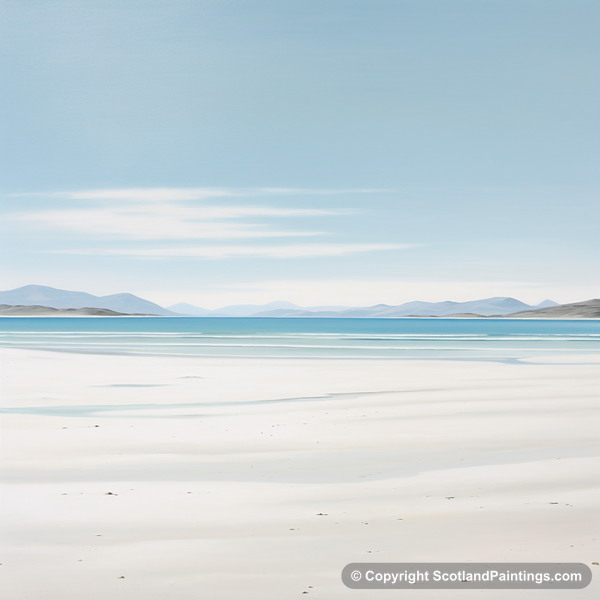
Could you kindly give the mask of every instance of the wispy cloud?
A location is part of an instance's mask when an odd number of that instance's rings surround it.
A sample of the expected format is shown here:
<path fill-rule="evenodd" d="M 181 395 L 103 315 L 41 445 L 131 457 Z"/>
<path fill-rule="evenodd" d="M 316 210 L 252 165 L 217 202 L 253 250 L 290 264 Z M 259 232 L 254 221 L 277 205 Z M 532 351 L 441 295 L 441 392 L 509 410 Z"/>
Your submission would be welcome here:
<path fill-rule="evenodd" d="M 333 214 L 329 211 L 310 209 L 284 209 L 265 207 L 231 207 L 203 206 L 199 207 L 143 203 L 144 204 L 81 208 L 62 210 L 52 210 L 14 215 L 17 220 L 29 222 L 43 229 L 73 233 L 73 234 L 125 240 L 145 240 L 160 239 L 180 240 L 189 239 L 202 240 L 215 239 L 290 237 L 321 235 L 321 231 L 274 230 L 261 223 L 245 223 L 231 220 L 245 218 L 268 217 L 312 217 Z"/>
<path fill-rule="evenodd" d="M 326 256 L 341 256 L 355 253 L 407 248 L 406 244 L 384 243 L 314 243 L 271 245 L 255 245 L 249 242 L 262 239 L 315 237 L 331 233 L 327 229 L 336 222 L 325 218 L 354 215 L 356 210 L 293 207 L 277 204 L 276 196 L 305 194 L 312 195 L 372 192 L 376 190 L 327 190 L 284 188 L 225 189 L 219 188 L 133 188 L 54 193 L 50 195 L 50 203 L 57 207 L 4 215 L 10 219 L 50 235 L 61 234 L 62 253 L 77 254 L 114 255 L 153 259 L 175 257 L 191 257 L 209 259 L 236 257 L 292 258 Z M 65 247 L 82 238 L 102 243 L 96 249 Z M 239 245 L 207 244 L 206 242 L 224 242 L 245 239 L 248 243 Z M 283 225 L 303 218 L 302 227 Z M 306 227 L 306 218 L 317 223 L 317 227 Z M 149 249 L 147 242 L 162 242 Z M 255 204 L 256 200 L 259 196 L 262 205 Z"/>
<path fill-rule="evenodd" d="M 56 196 L 71 199 L 94 200 L 137 200 L 153 202 L 196 200 L 202 200 L 210 198 L 226 197 L 240 195 L 232 190 L 217 188 L 126 188 L 124 189 L 105 189 L 57 193 Z"/>
<path fill-rule="evenodd" d="M 324 233 L 318 230 L 301 231 L 273 226 L 271 220 L 277 218 L 323 217 L 348 213 L 349 211 L 257 205 L 244 204 L 232 206 L 218 202 L 224 198 L 252 194 L 232 190 L 205 188 L 141 188 L 137 189 L 119 189 L 56 193 L 51 197 L 77 201 L 76 207 L 67 207 L 29 212 L 15 213 L 7 216 L 17 221 L 29 223 L 39 230 L 65 232 L 74 235 L 119 240 L 204 240 L 315 236 Z M 256 222 L 261 218 L 268 222 Z"/>
<path fill-rule="evenodd" d="M 52 195 L 68 199 L 97 200 L 130 200 L 153 201 L 171 201 L 204 200 L 210 198 L 253 196 L 309 195 L 370 194 L 380 193 L 386 191 L 382 189 L 356 189 L 348 188 L 328 189 L 259 187 L 261 188 L 133 188 L 86 190 L 71 192 L 59 192 Z"/>
<path fill-rule="evenodd" d="M 412 244 L 379 244 L 375 243 L 341 244 L 309 244 L 271 245 L 266 246 L 252 245 L 213 245 L 165 248 L 141 249 L 137 248 L 129 249 L 125 248 L 75 249 L 61 251 L 57 253 L 126 256 L 141 258 L 157 259 L 177 257 L 182 258 L 188 257 L 192 258 L 219 259 L 235 257 L 244 257 L 289 258 L 340 256 L 364 252 L 405 249 L 416 246 Z"/>
<path fill-rule="evenodd" d="M 324 196 L 329 195 L 341 195 L 364 194 L 377 194 L 392 191 L 381 188 L 338 188 L 334 189 L 290 188 L 274 188 L 266 187 L 264 188 L 258 188 L 253 192 L 246 192 L 249 193 L 263 193 L 281 195 L 320 195 Z"/>

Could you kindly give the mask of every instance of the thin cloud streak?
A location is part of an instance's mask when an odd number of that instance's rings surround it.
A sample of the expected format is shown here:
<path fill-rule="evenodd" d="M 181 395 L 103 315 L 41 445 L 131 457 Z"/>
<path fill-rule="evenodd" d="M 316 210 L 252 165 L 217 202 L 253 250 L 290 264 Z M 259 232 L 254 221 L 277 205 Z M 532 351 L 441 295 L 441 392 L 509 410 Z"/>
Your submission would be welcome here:
<path fill-rule="evenodd" d="M 227 197 L 239 195 L 231 190 L 216 188 L 132 188 L 128 189 L 107 189 L 57 193 L 55 196 L 62 197 L 67 199 L 98 200 L 133 200 L 151 202 L 199 200 L 203 200 L 208 198 Z"/>
<path fill-rule="evenodd" d="M 406 249 L 419 246 L 415 244 L 366 244 L 297 244 L 281 246 L 255 246 L 239 245 L 229 246 L 221 245 L 169 248 L 141 249 L 87 249 L 54 251 L 61 254 L 102 255 L 125 256 L 150 259 L 183 258 L 217 259 L 247 257 L 274 258 L 278 259 L 344 256 L 350 254 L 365 252 Z"/>
<path fill-rule="evenodd" d="M 256 223 L 222 222 L 233 219 L 263 217 L 282 217 L 287 218 L 329 216 L 336 214 L 332 211 L 317 209 L 287 209 L 251 206 L 220 207 L 216 206 L 184 206 L 148 203 L 141 204 L 59 210 L 40 211 L 36 213 L 18 213 L 11 215 L 14 220 L 31 223 L 43 230 L 50 230 L 103 238 L 130 240 L 170 239 L 174 240 L 193 239 L 217 239 L 316 236 L 325 233 L 320 231 L 271 230 L 264 224 Z"/>
<path fill-rule="evenodd" d="M 253 245 L 251 241 L 260 239 L 312 237 L 326 235 L 328 231 L 282 228 L 280 220 L 276 226 L 274 219 L 315 219 L 322 226 L 323 218 L 356 215 L 356 211 L 341 209 L 301 208 L 273 206 L 274 196 L 284 194 L 303 194 L 365 193 L 374 190 L 307 190 L 292 188 L 258 188 L 251 190 L 234 190 L 211 188 L 134 188 L 128 189 L 94 190 L 56 194 L 64 200 L 75 200 L 76 206 L 15 213 L 6 216 L 15 224 L 25 224 L 41 233 L 62 234 L 61 241 L 81 239 L 103 242 L 102 247 L 90 249 L 71 247 L 53 251 L 62 254 L 120 256 L 151 260 L 175 258 L 220 259 L 238 257 L 273 258 L 280 259 L 337 256 L 366 252 L 404 249 L 415 245 L 392 243 L 347 242 L 282 244 L 278 245 Z M 214 203 L 217 197 L 249 196 L 258 194 L 271 199 L 271 206 L 244 205 L 244 201 L 231 206 Z M 181 242 L 180 246 L 145 247 L 138 245 L 142 241 Z M 206 244 L 206 242 L 248 240 L 247 244 L 230 245 Z M 203 201 L 209 198 L 213 199 L 209 205 Z"/>
<path fill-rule="evenodd" d="M 351 194 L 374 194 L 394 191 L 393 190 L 378 188 L 360 188 L 354 189 L 350 188 L 330 189 L 291 188 L 270 188 L 258 188 L 254 193 L 282 194 L 285 195 L 328 195 Z"/>
<path fill-rule="evenodd" d="M 312 188 L 263 187 L 253 188 L 224 188 L 220 187 L 182 188 L 115 188 L 50 192 L 25 192 L 4 194 L 8 197 L 41 197 L 72 200 L 122 200 L 158 202 L 200 200 L 211 198 L 297 195 L 316 196 L 389 193 L 397 190 L 382 188 Z"/>

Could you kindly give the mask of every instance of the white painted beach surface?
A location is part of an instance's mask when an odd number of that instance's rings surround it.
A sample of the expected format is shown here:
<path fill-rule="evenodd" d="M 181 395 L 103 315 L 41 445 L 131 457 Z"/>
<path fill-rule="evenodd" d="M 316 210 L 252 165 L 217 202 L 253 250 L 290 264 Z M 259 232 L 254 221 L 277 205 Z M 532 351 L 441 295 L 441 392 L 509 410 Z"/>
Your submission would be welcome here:
<path fill-rule="evenodd" d="M 0 581 L 2 598 L 14 600 L 185 599 L 383 598 L 391 592 L 346 589 L 339 578 L 342 568 L 349 562 L 600 562 L 599 357 L 592 355 L 518 363 L 463 361 L 244 359 L 108 356 L 0 349 L 2 408 L 16 409 L 2 415 L 2 520 Z M 600 566 L 591 566 L 595 577 L 587 589 L 554 591 L 520 590 L 428 590 L 400 592 L 419 599 L 526 598 L 594 599 L 600 596 Z"/>

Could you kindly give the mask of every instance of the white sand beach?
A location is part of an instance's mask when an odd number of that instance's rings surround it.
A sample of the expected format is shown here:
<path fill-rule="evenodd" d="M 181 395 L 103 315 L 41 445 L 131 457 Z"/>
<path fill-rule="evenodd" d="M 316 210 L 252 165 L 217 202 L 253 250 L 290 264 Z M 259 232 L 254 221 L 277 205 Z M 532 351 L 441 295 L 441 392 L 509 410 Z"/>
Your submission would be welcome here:
<path fill-rule="evenodd" d="M 12 600 L 189 600 L 193 599 L 382 598 L 390 592 L 346 589 L 339 574 L 349 562 L 600 562 L 600 356 L 582 356 L 520 364 L 468 361 L 233 359 L 116 356 L 0 349 L 1 407 L 19 409 L 0 416 L 2 461 L 1 597 Z M 600 597 L 600 566 L 593 566 L 594 580 L 583 590 L 427 590 L 402 592 L 402 596 L 423 599 L 505 598 L 590 600 Z"/>

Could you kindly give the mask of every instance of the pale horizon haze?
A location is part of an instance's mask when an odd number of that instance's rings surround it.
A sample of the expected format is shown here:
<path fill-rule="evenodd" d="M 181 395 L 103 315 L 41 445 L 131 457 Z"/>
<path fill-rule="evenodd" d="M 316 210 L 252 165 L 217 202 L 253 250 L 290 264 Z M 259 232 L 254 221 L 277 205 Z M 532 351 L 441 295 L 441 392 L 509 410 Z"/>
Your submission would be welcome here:
<path fill-rule="evenodd" d="M 600 297 L 600 130 L 600 4 L 590 0 L 294 0 L 287 2 L 256 0 L 80 0 L 7 0 L 0 5 L 0 254 L 0 291 L 35 284 L 102 295 L 129 292 L 166 306 L 184 301 L 205 308 L 286 300 L 303 306 L 397 304 L 410 301 L 462 301 L 508 295 L 534 305 L 547 298 L 562 303 Z"/>

